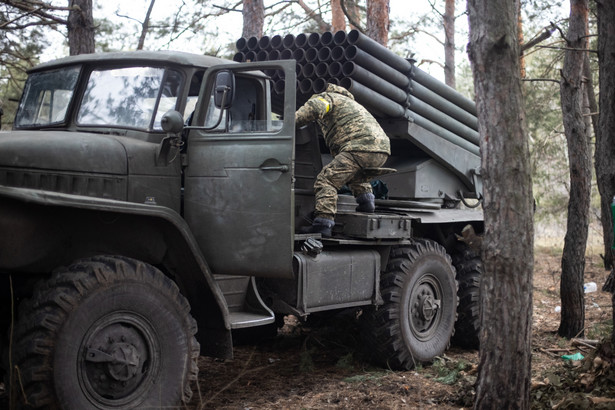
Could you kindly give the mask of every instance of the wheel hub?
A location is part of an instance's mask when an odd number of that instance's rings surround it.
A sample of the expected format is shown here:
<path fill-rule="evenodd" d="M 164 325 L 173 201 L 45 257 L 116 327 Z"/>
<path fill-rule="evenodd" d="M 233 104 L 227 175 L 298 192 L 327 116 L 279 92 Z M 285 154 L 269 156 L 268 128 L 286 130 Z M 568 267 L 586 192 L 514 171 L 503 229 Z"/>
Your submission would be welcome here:
<path fill-rule="evenodd" d="M 136 375 L 140 361 L 140 357 L 135 346 L 127 343 L 116 343 L 112 346 L 112 350 L 111 354 L 115 361 L 108 363 L 108 373 L 116 380 L 121 381 L 125 381 L 129 380 Z"/>
<path fill-rule="evenodd" d="M 113 400 L 116 404 L 125 400 L 129 400 L 132 395 L 137 393 L 140 388 L 144 388 L 144 381 L 152 376 L 149 371 L 153 342 L 143 324 L 139 319 L 122 317 L 107 319 L 90 330 L 86 339 L 84 359 L 82 369 L 83 379 L 87 390 L 100 401 Z"/>
<path fill-rule="evenodd" d="M 439 303 L 434 298 L 432 294 L 429 294 L 420 296 L 420 304 L 422 307 L 420 313 L 421 318 L 425 321 L 430 321 L 437 313 L 439 307 Z"/>
<path fill-rule="evenodd" d="M 434 286 L 428 280 L 418 286 L 413 293 L 413 301 L 410 306 L 410 322 L 413 333 L 421 339 L 428 338 L 431 330 L 436 327 L 434 323 L 440 311 L 441 305 L 441 299 L 438 298 Z"/>

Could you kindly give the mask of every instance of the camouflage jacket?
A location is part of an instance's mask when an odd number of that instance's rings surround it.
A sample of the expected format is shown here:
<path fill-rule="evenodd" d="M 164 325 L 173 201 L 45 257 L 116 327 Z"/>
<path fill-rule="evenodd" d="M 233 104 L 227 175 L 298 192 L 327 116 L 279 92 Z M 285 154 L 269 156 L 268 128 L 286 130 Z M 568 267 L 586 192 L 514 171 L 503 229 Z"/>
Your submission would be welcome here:
<path fill-rule="evenodd" d="M 379 152 L 390 154 L 390 141 L 376 120 L 365 108 L 355 101 L 353 95 L 344 88 L 330 84 L 324 93 L 314 95 L 295 113 L 296 126 L 300 127 L 312 121 L 317 121 L 324 135 L 325 141 L 334 156 L 343 151 Z"/>

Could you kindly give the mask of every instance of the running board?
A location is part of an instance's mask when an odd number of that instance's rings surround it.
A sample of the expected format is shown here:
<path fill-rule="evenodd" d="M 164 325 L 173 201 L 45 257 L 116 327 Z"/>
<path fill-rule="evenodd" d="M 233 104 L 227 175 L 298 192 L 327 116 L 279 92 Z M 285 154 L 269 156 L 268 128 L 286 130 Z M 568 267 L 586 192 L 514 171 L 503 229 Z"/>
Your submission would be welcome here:
<path fill-rule="evenodd" d="M 235 276 L 227 275 L 216 275 L 214 276 L 220 287 L 226 300 L 229 310 L 229 316 L 232 329 L 246 328 L 270 324 L 275 322 L 275 315 L 272 310 L 267 307 L 258 293 L 254 277 Z"/>

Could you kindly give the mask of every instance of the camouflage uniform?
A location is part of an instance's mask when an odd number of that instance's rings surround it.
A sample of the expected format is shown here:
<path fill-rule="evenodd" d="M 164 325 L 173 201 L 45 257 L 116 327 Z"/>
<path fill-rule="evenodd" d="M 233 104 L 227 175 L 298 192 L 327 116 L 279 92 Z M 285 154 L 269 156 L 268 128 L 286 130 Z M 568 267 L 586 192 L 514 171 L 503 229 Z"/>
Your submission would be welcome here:
<path fill-rule="evenodd" d="M 337 192 L 343 185 L 348 184 L 354 196 L 372 192 L 369 180 L 359 171 L 363 168 L 383 166 L 390 153 L 390 141 L 376 120 L 365 108 L 355 101 L 351 93 L 341 87 L 330 84 L 325 92 L 311 97 L 295 114 L 296 125 L 300 127 L 312 121 L 317 121 L 324 135 L 325 141 L 334 158 L 318 175 L 314 186 L 316 195 L 316 216 L 333 220 L 337 210 Z"/>

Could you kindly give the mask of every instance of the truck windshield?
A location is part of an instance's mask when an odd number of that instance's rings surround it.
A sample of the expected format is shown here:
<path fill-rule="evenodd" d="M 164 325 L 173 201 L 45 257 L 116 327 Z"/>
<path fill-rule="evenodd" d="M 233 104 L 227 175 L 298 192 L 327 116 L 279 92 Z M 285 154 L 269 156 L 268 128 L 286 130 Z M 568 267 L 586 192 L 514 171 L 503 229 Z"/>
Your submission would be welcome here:
<path fill-rule="evenodd" d="M 94 125 L 123 126 L 147 129 L 161 129 L 160 119 L 165 112 L 176 107 L 177 97 L 182 76 L 177 72 L 169 70 L 165 79 L 165 68 L 143 67 L 129 67 L 103 70 L 94 70 L 90 75 L 82 102 L 78 110 L 77 121 L 80 125 Z"/>
<path fill-rule="evenodd" d="M 162 130 L 160 123 L 162 115 L 169 110 L 176 109 L 178 93 L 181 89 L 182 76 L 178 71 L 156 67 L 125 67 L 119 68 L 94 70 L 90 73 L 82 100 L 77 110 L 76 121 L 82 126 L 104 126 Z M 74 97 L 81 66 L 72 66 L 49 71 L 30 74 L 25 85 L 24 92 L 16 117 L 15 124 L 16 128 L 38 127 L 66 123 L 69 105 Z"/>
<path fill-rule="evenodd" d="M 68 106 L 73 96 L 81 66 L 74 66 L 51 71 L 30 74 L 25 85 L 23 95 L 16 115 L 15 124 L 17 128 L 21 127 L 42 126 L 64 122 Z"/>

